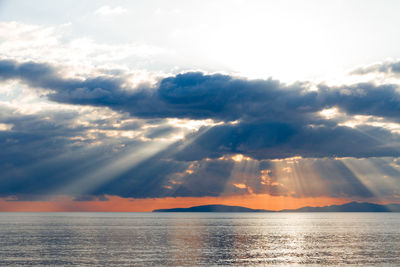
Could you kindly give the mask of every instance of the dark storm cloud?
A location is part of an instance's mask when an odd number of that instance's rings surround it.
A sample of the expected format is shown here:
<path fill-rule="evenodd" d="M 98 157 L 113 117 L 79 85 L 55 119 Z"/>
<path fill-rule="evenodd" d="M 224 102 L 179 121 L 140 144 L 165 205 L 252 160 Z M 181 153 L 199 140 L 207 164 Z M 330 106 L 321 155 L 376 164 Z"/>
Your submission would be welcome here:
<path fill-rule="evenodd" d="M 28 200 L 32 201 L 45 199 L 54 194 L 65 194 L 75 196 L 76 201 L 97 200 L 105 200 L 104 194 L 138 197 L 159 196 L 165 191 L 162 186 L 166 175 L 172 172 L 179 171 L 187 166 L 188 162 L 170 162 L 160 159 L 161 155 L 154 155 L 151 159 L 116 176 L 114 182 L 108 182 L 109 187 L 102 185 L 82 192 L 80 188 L 67 186 L 78 181 L 85 175 L 89 174 L 129 153 L 133 153 L 147 144 L 141 141 L 121 137 L 117 138 L 108 137 L 103 134 L 98 134 L 96 138 L 76 140 L 75 137 L 85 137 L 88 130 L 101 129 L 119 130 L 111 127 L 112 121 L 94 121 L 95 125 L 78 126 L 72 122 L 79 118 L 79 114 L 75 112 L 55 111 L 51 113 L 29 115 L 15 114 L 14 110 L 0 107 L 0 123 L 12 123 L 12 130 L 0 131 L 0 197 L 15 196 L 10 200 Z M 152 131 L 149 135 L 156 134 L 158 128 L 153 124 Z M 131 128 L 137 129 L 137 125 L 131 123 Z M 161 127 L 161 131 L 166 131 L 165 127 Z M 162 158 L 168 157 L 165 154 Z M 135 187 L 136 184 L 141 186 Z"/>
<path fill-rule="evenodd" d="M 63 78 L 58 74 L 57 70 L 46 64 L 29 62 L 22 63 L 3 59 L 0 63 L 0 79 L 19 79 L 33 86 L 52 90 L 48 95 L 50 100 L 66 103 L 100 106 L 107 106 L 119 111 L 126 111 L 134 116 L 152 118 L 171 118 L 210 119 L 229 121 L 240 119 L 253 121 L 274 121 L 278 122 L 300 120 L 307 122 L 315 120 L 314 113 L 323 109 L 338 106 L 345 112 L 352 114 L 359 114 L 394 117 L 400 115 L 400 96 L 395 85 L 387 85 L 377 86 L 371 83 L 356 84 L 351 86 L 331 87 L 320 85 L 318 91 L 308 91 L 306 83 L 298 83 L 291 85 L 286 85 L 274 80 L 247 80 L 219 74 L 208 75 L 198 72 L 190 72 L 162 79 L 156 88 L 140 87 L 132 89 L 122 87 L 125 81 L 121 78 L 113 78 L 108 76 L 82 79 L 69 79 Z"/>
<path fill-rule="evenodd" d="M 0 62 L 0 77 L 4 79 L 19 79 L 33 86 L 52 90 L 48 95 L 51 100 L 66 103 L 106 106 L 119 111 L 129 112 L 132 116 L 157 119 L 168 118 L 211 119 L 219 121 L 231 121 L 240 120 L 238 124 L 217 126 L 204 133 L 195 133 L 194 142 L 177 154 L 187 158 L 212 157 L 219 156 L 225 153 L 241 153 L 258 158 L 279 158 L 297 155 L 308 157 L 343 156 L 365 157 L 376 156 L 394 156 L 399 155 L 400 148 L 398 144 L 399 139 L 383 128 L 366 127 L 353 129 L 338 126 L 336 120 L 325 120 L 315 113 L 327 108 L 336 107 L 350 115 L 371 115 L 384 117 L 388 119 L 397 120 L 400 115 L 400 95 L 396 85 L 385 85 L 377 86 L 370 83 L 357 84 L 348 86 L 332 87 L 320 85 L 318 91 L 308 91 L 306 83 L 297 83 L 289 86 L 274 80 L 247 80 L 219 74 L 208 75 L 198 72 L 185 73 L 162 79 L 155 88 L 140 87 L 135 89 L 123 88 L 123 79 L 106 77 L 80 79 L 64 79 L 49 65 L 30 62 L 20 64 L 14 61 L 4 61 Z M 150 138 L 169 133 L 171 129 L 166 128 L 147 133 Z"/>
<path fill-rule="evenodd" d="M 320 86 L 321 94 L 323 96 L 325 105 L 328 107 L 336 106 L 347 113 L 353 115 L 370 115 L 383 117 L 398 121 L 400 113 L 400 95 L 398 86 L 390 84 L 386 85 L 377 86 L 371 83 L 362 83 L 354 85 L 337 87 L 330 88 L 326 86 Z"/>
<path fill-rule="evenodd" d="M 182 160 L 196 160 L 208 157 L 211 158 L 217 158 L 226 154 L 238 153 L 243 154 L 259 159 L 266 159 L 283 158 L 296 156 L 311 157 L 345 157 L 398 156 L 400 151 L 399 139 L 394 137 L 387 131 L 379 128 L 371 127 L 361 127 L 357 131 L 348 127 L 332 126 L 326 126 L 312 127 L 293 124 L 277 123 L 241 123 L 238 125 L 226 125 L 216 126 L 197 135 L 193 140 L 189 140 L 176 154 L 176 158 Z"/>
<path fill-rule="evenodd" d="M 76 196 L 76 200 L 101 199 L 105 194 L 139 198 L 171 196 L 217 196 L 223 194 L 248 194 L 250 189 L 253 193 L 288 194 L 288 189 L 278 184 L 265 185 L 257 172 L 243 180 L 247 188 L 236 187 L 230 174 L 235 162 L 227 160 L 216 160 L 222 156 L 239 153 L 261 161 L 260 165 L 270 165 L 264 160 L 297 156 L 313 158 L 400 156 L 400 136 L 380 127 L 360 126 L 354 128 L 339 126 L 339 120 L 323 118 L 316 113 L 327 108 L 336 107 L 349 115 L 368 115 L 379 116 L 392 121 L 397 121 L 400 114 L 400 101 L 397 85 L 378 85 L 368 83 L 330 87 L 320 84 L 317 91 L 309 91 L 307 83 L 283 84 L 275 80 L 249 80 L 218 74 L 208 75 L 198 72 L 191 72 L 161 79 L 155 87 L 142 86 L 127 89 L 124 78 L 105 76 L 82 79 L 63 78 L 58 69 L 43 63 L 19 63 L 15 61 L 0 60 L 0 80 L 17 79 L 33 87 L 48 90 L 47 98 L 55 102 L 106 107 L 133 117 L 145 118 L 147 124 L 152 124 L 142 136 L 153 139 L 170 135 L 177 129 L 165 123 L 165 118 L 212 119 L 223 124 L 204 127 L 145 160 L 86 192 L 66 186 L 80 179 L 83 174 L 89 173 L 145 146 L 146 142 L 138 140 L 122 140 L 98 133 L 96 139 L 80 141 L 80 146 L 75 146 L 76 136 L 84 136 L 87 130 L 113 130 L 113 123 L 104 119 L 97 119 L 92 125 L 76 126 L 72 122 L 80 114 L 61 112 L 35 115 L 9 115 L 13 112 L 1 111 L 0 122 L 14 125 L 11 131 L 0 131 L 0 195 L 30 196 L 57 192 Z M 337 187 L 327 195 L 346 195 L 370 196 L 370 192 L 359 184 L 353 174 L 342 165 L 337 164 L 331 169 L 341 169 L 340 178 L 327 175 L 327 180 L 337 181 Z M 171 183 L 171 178 L 184 171 L 193 163 L 200 164 L 194 173 L 184 173 L 182 183 L 176 184 Z M 141 130 L 143 125 L 136 121 L 121 125 L 120 130 Z M 320 170 L 332 167 L 325 164 L 314 168 Z M 306 195 L 317 195 L 310 188 Z M 97 140 L 102 145 L 92 146 Z M 388 171 L 396 172 L 388 167 Z"/>
<path fill-rule="evenodd" d="M 123 96 L 121 90 L 122 80 L 106 77 L 87 78 L 83 80 L 77 79 L 66 79 L 62 78 L 55 68 L 47 64 L 30 62 L 24 63 L 20 63 L 10 60 L 0 60 L 0 79 L 19 79 L 33 87 L 48 89 L 55 91 L 56 93 L 49 95 L 49 98 L 55 101 L 67 103 L 82 104 L 96 104 L 93 102 L 98 102 L 98 105 L 111 105 L 119 101 L 119 99 Z"/>
<path fill-rule="evenodd" d="M 72 179 L 79 173 L 79 169 L 86 165 L 88 166 L 103 158 L 106 158 L 112 150 L 112 145 L 100 147 L 95 147 L 91 149 L 82 149 L 82 147 L 89 146 L 93 140 L 82 141 L 82 146 L 74 146 L 75 141 L 70 138 L 84 135 L 88 127 L 76 126 L 72 126 L 70 122 L 70 118 L 75 118 L 79 115 L 73 112 L 69 113 L 61 111 L 50 114 L 22 115 L 14 115 L 12 109 L 0 109 L 1 122 L 12 123 L 13 127 L 11 131 L 0 131 L 0 166 L 1 170 L 0 179 L 0 195 L 15 194 L 40 194 L 48 192 L 64 182 Z"/>
<path fill-rule="evenodd" d="M 28 117 L 8 118 L 15 123 L 13 131 L 0 132 L 1 143 L 0 148 L 1 169 L 0 182 L 0 196 L 15 195 L 17 200 L 41 200 L 54 193 L 75 196 L 75 201 L 107 200 L 104 195 L 141 198 L 174 196 L 195 196 L 246 195 L 252 192 L 257 194 L 290 195 L 297 197 L 310 196 L 355 196 L 368 197 L 372 194 L 361 184 L 356 176 L 340 162 L 334 163 L 327 159 L 322 159 L 312 165 L 318 171 L 323 179 L 322 183 L 330 190 L 322 191 L 317 185 L 322 182 L 312 177 L 302 177 L 303 189 L 296 188 L 294 181 L 280 181 L 272 173 L 270 182 L 266 184 L 261 178 L 261 170 L 273 169 L 273 164 L 267 160 L 258 161 L 258 167 L 247 173 L 246 168 L 238 169 L 233 160 L 227 159 L 188 160 L 188 158 L 174 160 L 183 143 L 177 142 L 142 162 L 128 169 L 106 182 L 83 192 L 79 188 L 67 186 L 80 180 L 83 175 L 93 172 L 126 154 L 133 153 L 145 144 L 135 141 L 128 142 L 124 140 L 125 147 L 117 152 L 113 143 L 103 137 L 98 139 L 105 144 L 98 146 L 73 147 L 70 137 L 83 132 L 86 128 L 71 129 L 60 126 L 56 127 L 54 121 L 31 115 Z M 58 124 L 65 125 L 60 116 L 55 116 Z M 185 172 L 191 165 L 195 165 L 191 172 Z M 237 187 L 233 184 L 244 184 L 246 188 Z M 190 155 L 198 154 L 198 150 L 192 150 Z M 392 167 L 392 175 L 399 175 Z M 260 145 L 259 141 L 247 146 Z M 223 126 L 210 128 L 210 132 Z M 284 138 L 278 142 L 284 143 L 288 141 Z M 29 129 L 35 124 L 38 126 L 32 128 L 32 133 Z M 171 183 L 174 179 L 179 183 Z"/>

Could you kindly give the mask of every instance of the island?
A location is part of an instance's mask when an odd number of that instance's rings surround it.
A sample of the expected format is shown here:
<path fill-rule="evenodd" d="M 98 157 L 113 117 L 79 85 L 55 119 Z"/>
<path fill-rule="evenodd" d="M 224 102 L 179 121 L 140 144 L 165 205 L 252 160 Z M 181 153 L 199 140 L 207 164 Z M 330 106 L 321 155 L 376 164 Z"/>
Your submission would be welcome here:
<path fill-rule="evenodd" d="M 213 205 L 207 205 L 195 206 L 187 208 L 182 208 L 160 209 L 153 210 L 152 212 L 400 212 L 400 204 L 389 204 L 385 205 L 365 202 L 351 202 L 341 205 L 334 205 L 319 207 L 304 207 L 297 209 L 286 209 L 277 211 L 258 209 L 253 209 L 245 207 L 238 206 L 220 205 L 217 204 Z"/>

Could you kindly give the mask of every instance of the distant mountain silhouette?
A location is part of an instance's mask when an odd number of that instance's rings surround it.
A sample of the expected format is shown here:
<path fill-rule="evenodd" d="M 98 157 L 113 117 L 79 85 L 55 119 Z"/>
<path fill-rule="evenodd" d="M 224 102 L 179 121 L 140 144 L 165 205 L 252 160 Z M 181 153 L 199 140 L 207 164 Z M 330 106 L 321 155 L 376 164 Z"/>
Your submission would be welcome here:
<path fill-rule="evenodd" d="M 342 205 L 333 205 L 321 207 L 305 207 L 297 209 L 288 209 L 282 210 L 279 212 L 400 212 L 400 204 L 395 204 L 383 205 L 371 203 L 350 202 Z"/>
<path fill-rule="evenodd" d="M 179 208 L 165 209 L 161 209 L 153 210 L 153 212 L 270 212 L 267 210 L 259 210 L 243 207 L 238 206 L 218 205 L 205 205 L 201 206 L 196 206 L 188 208 Z"/>
<path fill-rule="evenodd" d="M 276 212 L 400 212 L 400 204 L 393 204 L 383 205 L 371 203 L 350 202 L 342 205 L 333 205 L 321 207 L 304 207 L 297 209 L 285 209 Z M 238 206 L 218 205 L 204 205 L 200 206 L 196 206 L 188 208 L 157 209 L 152 212 L 275 212 L 270 210 L 254 209 L 243 207 Z"/>

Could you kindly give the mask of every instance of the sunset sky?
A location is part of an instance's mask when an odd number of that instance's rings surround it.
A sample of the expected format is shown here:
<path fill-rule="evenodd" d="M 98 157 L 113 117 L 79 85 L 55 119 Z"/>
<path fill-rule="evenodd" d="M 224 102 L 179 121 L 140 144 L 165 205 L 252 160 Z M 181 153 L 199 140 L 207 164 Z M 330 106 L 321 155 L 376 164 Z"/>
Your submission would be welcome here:
<path fill-rule="evenodd" d="M 345 203 L 351 201 L 364 201 L 380 203 L 400 203 L 400 15 L 400 1 L 345 0 L 341 1 L 261 1 L 252 0 L 108 1 L 0 0 L 0 211 L 148 211 L 161 208 L 186 207 L 205 204 L 226 204 L 274 210 Z"/>

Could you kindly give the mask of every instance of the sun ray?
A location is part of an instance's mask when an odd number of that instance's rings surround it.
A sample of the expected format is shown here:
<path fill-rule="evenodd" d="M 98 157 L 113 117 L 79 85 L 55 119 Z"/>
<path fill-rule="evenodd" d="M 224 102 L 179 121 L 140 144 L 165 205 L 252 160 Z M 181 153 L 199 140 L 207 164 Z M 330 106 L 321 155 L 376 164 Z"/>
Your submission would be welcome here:
<path fill-rule="evenodd" d="M 227 159 L 233 160 L 234 164 L 229 177 L 226 181 L 224 191 L 221 193 L 224 194 L 230 191 L 231 185 L 239 189 L 246 189 L 248 194 L 253 194 L 255 190 L 251 187 L 253 187 L 256 179 L 258 179 L 258 171 L 259 161 L 246 157 L 241 154 L 236 154 Z"/>
<path fill-rule="evenodd" d="M 382 181 L 377 182 L 377 178 L 381 175 L 373 165 L 368 162 L 370 160 L 364 160 L 349 158 L 344 158 L 339 160 L 350 170 L 351 170 L 361 183 L 369 189 L 373 193 L 375 197 L 379 199 L 382 197 L 382 193 L 379 187 L 377 187 L 377 183 L 382 183 Z"/>
<path fill-rule="evenodd" d="M 171 142 L 161 141 L 159 142 L 150 142 L 138 148 L 136 147 L 130 149 L 118 158 L 112 160 L 106 164 L 81 176 L 81 177 L 73 182 L 68 184 L 61 188 L 59 188 L 59 192 L 73 192 L 76 194 L 84 194 L 92 191 L 104 184 L 116 178 L 131 168 L 139 164 L 167 147 Z"/>
<path fill-rule="evenodd" d="M 382 200 L 390 196 L 390 192 L 392 192 L 399 187 L 399 182 L 395 180 L 388 175 L 384 174 L 379 166 L 378 163 L 374 162 L 374 158 L 368 159 L 362 159 L 344 158 L 340 160 L 359 178 L 359 179 L 367 188 L 373 192 L 376 197 Z"/>

